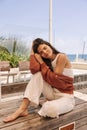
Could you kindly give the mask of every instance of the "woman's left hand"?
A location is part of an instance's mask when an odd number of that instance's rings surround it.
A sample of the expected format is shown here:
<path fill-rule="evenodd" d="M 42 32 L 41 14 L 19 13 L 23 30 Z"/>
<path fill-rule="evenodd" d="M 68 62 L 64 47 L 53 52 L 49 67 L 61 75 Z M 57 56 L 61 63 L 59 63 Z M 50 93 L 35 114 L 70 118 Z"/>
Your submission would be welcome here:
<path fill-rule="evenodd" d="M 41 56 L 40 55 L 40 54 L 35 53 L 35 57 L 40 64 L 42 64 L 44 62 Z"/>

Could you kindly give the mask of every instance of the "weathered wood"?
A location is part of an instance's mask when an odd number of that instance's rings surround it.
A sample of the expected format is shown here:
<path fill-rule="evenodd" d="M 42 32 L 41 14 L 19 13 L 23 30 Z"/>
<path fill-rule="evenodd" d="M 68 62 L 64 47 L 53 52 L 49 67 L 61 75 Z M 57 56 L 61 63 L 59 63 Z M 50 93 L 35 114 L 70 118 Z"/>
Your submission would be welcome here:
<path fill-rule="evenodd" d="M 54 119 L 48 118 L 44 118 L 39 116 L 36 112 L 39 108 L 40 107 L 32 107 L 32 104 L 31 107 L 29 108 L 29 112 L 30 114 L 29 115 L 25 117 L 21 117 L 12 122 L 7 123 L 3 123 L 2 120 L 4 117 L 10 114 L 17 109 L 20 104 L 22 99 L 16 100 L 9 102 L 5 102 L 0 104 L 0 129 L 3 130 L 14 130 L 22 128 L 20 129 L 23 130 L 55 130 L 53 129 L 57 130 L 62 126 L 72 122 L 75 122 L 76 128 L 76 130 L 81 130 L 80 128 L 85 128 L 83 129 L 82 130 L 86 130 L 87 128 L 87 102 L 84 101 L 79 99 L 75 98 L 76 102 L 76 105 L 74 110 L 70 112 L 60 116 L 59 119 L 55 118 Z"/>
<path fill-rule="evenodd" d="M 43 118 L 39 116 L 36 114 L 34 114 L 32 118 L 31 114 L 32 115 L 31 113 L 29 116 L 21 118 L 18 119 L 13 122 L 5 124 L 1 123 L 3 124 L 0 124 L 0 127 L 4 129 L 2 130 L 10 129 L 8 130 L 12 130 L 12 128 L 18 129 L 21 128 L 21 130 L 45 130 L 43 129 L 49 130 L 56 129 L 65 124 L 72 122 L 76 120 L 77 122 L 78 116 L 77 118 L 78 114 L 76 109 L 73 116 L 75 116 L 75 118 L 73 118 L 71 117 L 72 113 L 73 112 L 68 113 L 68 115 L 66 114 L 59 117 L 61 118 L 57 119 L 58 118 L 53 119 L 47 118 Z M 80 118 L 84 117 L 80 115 Z M 80 106 L 82 107 L 85 105 Z M 4 128 L 3 126 L 4 124 Z"/>
<path fill-rule="evenodd" d="M 28 81 L 24 82 L 19 82 L 5 85 L 3 83 L 2 88 L 2 95 L 7 94 L 19 92 L 24 92 L 25 89 L 28 83 Z"/>
<path fill-rule="evenodd" d="M 22 75 L 23 73 L 24 77 L 24 81 L 26 81 L 26 74 L 30 74 L 30 62 L 28 61 L 19 61 L 19 73 L 20 71 L 19 75 L 19 79 L 20 79 L 20 75 Z"/>
<path fill-rule="evenodd" d="M 23 75 L 24 77 L 24 81 L 26 81 L 26 74 L 30 74 L 30 72 L 29 68 L 30 64 L 29 61 L 20 61 L 19 63 L 19 67 L 15 69 L 19 70 L 17 72 L 15 71 L 11 71 L 11 70 L 10 66 L 9 61 L 0 61 L 0 76 L 2 77 L 6 77 L 7 79 L 7 83 L 9 83 L 9 78 L 11 77 L 14 79 L 12 79 L 14 84 L 15 80 L 14 82 L 15 76 L 18 76 L 18 80 L 20 81 L 20 76 Z"/>
<path fill-rule="evenodd" d="M 82 125 L 79 129 L 78 127 L 77 130 L 87 130 L 87 124 L 83 126 Z"/>
<path fill-rule="evenodd" d="M 19 61 L 19 71 L 22 71 L 29 70 L 30 64 L 30 62 L 28 61 Z"/>
<path fill-rule="evenodd" d="M 10 66 L 9 61 L 0 61 L 0 72 L 0 76 L 5 76 L 6 74 L 7 78 L 7 84 L 9 82 L 9 78 Z M 4 71 L 6 73 L 2 74 L 1 72 L 3 72 Z"/>
<path fill-rule="evenodd" d="M 81 117 L 78 121 L 77 119 L 76 125 L 76 129 L 80 129 L 81 127 L 86 126 L 87 126 L 87 121 L 87 116 L 85 117 L 81 119 Z M 87 130 L 87 127 L 86 128 L 86 130 Z M 83 128 L 82 130 L 84 130 Z"/>
<path fill-rule="evenodd" d="M 0 71 L 10 71 L 10 66 L 9 61 L 0 61 Z"/>
<path fill-rule="evenodd" d="M 59 127 L 63 126 L 70 123 L 75 122 L 75 125 L 76 129 L 74 130 L 86 130 L 87 128 L 87 102 L 79 99 L 77 98 L 75 98 L 76 105 L 75 106 L 74 110 L 70 112 L 60 116 L 59 119 L 55 118 L 54 119 L 50 118 L 45 118 L 41 117 L 37 114 L 37 110 L 38 111 L 40 107 L 34 106 L 31 104 L 32 105 L 28 108 L 29 112 L 29 115 L 25 117 L 21 117 L 12 122 L 7 123 L 3 123 L 3 121 L 2 121 L 5 116 L 9 115 L 13 112 L 20 106 L 22 99 L 21 97 L 21 99 L 9 101 L 7 102 L 1 102 L 0 105 L 0 130 L 15 130 L 19 129 L 24 130 L 59 130 Z M 17 89 L 18 89 L 21 88 L 21 84 L 19 88 L 18 88 L 19 84 L 16 89 L 16 85 L 12 90 L 10 90 L 11 93 L 9 95 L 13 92 L 11 91 L 14 90 L 15 94 L 17 93 Z M 85 89 L 78 90 L 78 92 L 81 92 L 85 94 L 87 93 L 87 88 Z M 3 93 L 3 97 L 7 96 L 6 93 Z M 44 98 L 41 98 L 40 101 L 42 103 Z M 2 91 L 5 91 L 6 87 L 2 89 L 4 90 Z M 25 90 L 21 91 L 23 92 Z M 26 83 L 27 85 L 27 82 Z M 25 87 L 23 88 L 24 89 Z M 19 93 L 19 90 L 18 91 Z"/>

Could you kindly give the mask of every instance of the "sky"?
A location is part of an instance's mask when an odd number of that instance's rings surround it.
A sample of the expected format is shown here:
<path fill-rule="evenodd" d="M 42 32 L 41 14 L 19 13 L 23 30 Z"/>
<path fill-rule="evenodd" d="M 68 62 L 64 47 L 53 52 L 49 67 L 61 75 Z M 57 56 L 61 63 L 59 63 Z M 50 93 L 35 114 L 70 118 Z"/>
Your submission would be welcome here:
<path fill-rule="evenodd" d="M 51 0 L 0 0 L 0 36 L 19 37 L 24 40 L 26 40 L 26 44 L 30 44 L 30 41 L 32 44 L 32 40 L 35 38 L 39 37 L 49 41 L 49 1 Z M 58 50 L 68 54 L 82 54 L 83 52 L 83 47 L 85 44 L 84 53 L 85 54 L 87 54 L 87 0 L 52 0 L 52 32 L 53 36 L 52 43 L 50 43 L 58 49 Z"/>

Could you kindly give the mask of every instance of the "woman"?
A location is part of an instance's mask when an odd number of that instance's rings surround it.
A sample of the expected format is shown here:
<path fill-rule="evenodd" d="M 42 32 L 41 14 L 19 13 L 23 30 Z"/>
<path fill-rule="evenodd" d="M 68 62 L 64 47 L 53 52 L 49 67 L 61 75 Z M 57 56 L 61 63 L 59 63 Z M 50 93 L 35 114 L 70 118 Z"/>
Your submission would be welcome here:
<path fill-rule="evenodd" d="M 46 98 L 46 102 L 43 103 L 42 108 L 38 111 L 39 115 L 46 117 L 46 116 L 54 118 L 60 116 L 58 115 L 63 114 L 73 110 L 75 104 L 74 102 L 73 89 L 74 91 L 73 82 L 73 74 L 70 62 L 65 54 L 61 53 L 54 48 L 51 44 L 46 41 L 45 41 L 42 39 L 38 38 L 34 40 L 33 43 L 30 59 L 30 69 L 33 75 L 32 75 L 31 79 L 26 88 L 22 104 L 20 106 L 11 116 L 6 117 L 3 121 L 6 122 L 12 121 L 21 116 L 25 116 L 28 115 L 28 111 L 27 109 L 30 102 L 32 102 L 38 105 L 39 103 L 39 99 L 42 92 L 45 98 Z"/>

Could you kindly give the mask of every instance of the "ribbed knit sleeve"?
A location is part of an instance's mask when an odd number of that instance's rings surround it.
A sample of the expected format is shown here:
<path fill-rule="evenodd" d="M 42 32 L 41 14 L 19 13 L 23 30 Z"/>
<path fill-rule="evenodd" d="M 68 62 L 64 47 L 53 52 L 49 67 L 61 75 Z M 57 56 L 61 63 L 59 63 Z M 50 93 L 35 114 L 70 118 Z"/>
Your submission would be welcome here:
<path fill-rule="evenodd" d="M 50 84 L 52 86 L 63 92 L 72 91 L 69 93 L 72 93 L 73 88 L 74 90 L 73 83 L 73 78 L 60 74 L 56 74 L 56 73 L 51 71 L 48 66 L 44 63 L 42 63 L 41 66 L 41 72 L 44 80 Z"/>
<path fill-rule="evenodd" d="M 36 72 L 40 71 L 40 65 L 38 61 L 36 59 L 34 55 L 31 55 L 30 58 L 30 70 L 32 74 L 36 73 Z"/>

